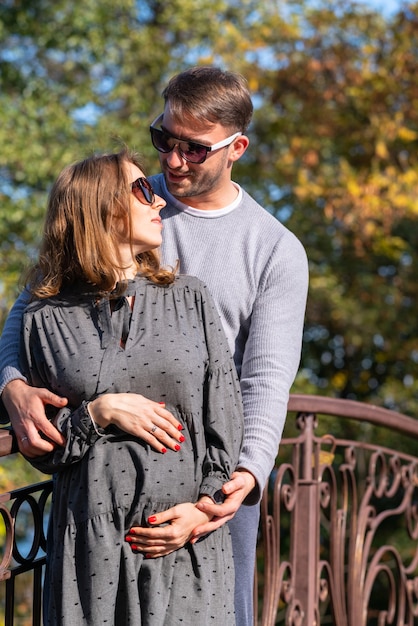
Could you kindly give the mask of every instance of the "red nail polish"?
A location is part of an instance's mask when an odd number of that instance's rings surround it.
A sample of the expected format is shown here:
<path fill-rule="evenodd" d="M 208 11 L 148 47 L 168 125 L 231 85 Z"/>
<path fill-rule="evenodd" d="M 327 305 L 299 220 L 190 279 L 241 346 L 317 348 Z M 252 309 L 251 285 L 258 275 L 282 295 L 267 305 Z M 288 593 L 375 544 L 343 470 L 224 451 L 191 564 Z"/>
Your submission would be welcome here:
<path fill-rule="evenodd" d="M 177 428 L 180 432 L 181 431 L 183 430 L 183 427 L 180 423 Z"/>
<path fill-rule="evenodd" d="M 130 536 L 126 536 L 125 539 L 127 542 L 132 542 L 133 540 L 134 539 Z"/>
<path fill-rule="evenodd" d="M 152 558 L 152 555 L 148 553 L 146 555 L 145 553 L 145 558 L 148 559 Z"/>
<path fill-rule="evenodd" d="M 154 515 L 148 517 L 148 522 L 151 523 L 155 523 L 157 520 L 156 516 Z"/>
<path fill-rule="evenodd" d="M 181 450 L 181 446 L 177 444 L 176 444 L 174 448 L 176 451 L 177 451 Z"/>
<path fill-rule="evenodd" d="M 160 405 L 165 406 L 165 402 L 159 402 Z"/>
<path fill-rule="evenodd" d="M 162 454 L 164 454 L 168 451 L 167 450 L 164 446 L 161 451 Z"/>
<path fill-rule="evenodd" d="M 179 440 L 181 443 L 185 441 L 185 438 L 182 434 L 179 438 Z"/>

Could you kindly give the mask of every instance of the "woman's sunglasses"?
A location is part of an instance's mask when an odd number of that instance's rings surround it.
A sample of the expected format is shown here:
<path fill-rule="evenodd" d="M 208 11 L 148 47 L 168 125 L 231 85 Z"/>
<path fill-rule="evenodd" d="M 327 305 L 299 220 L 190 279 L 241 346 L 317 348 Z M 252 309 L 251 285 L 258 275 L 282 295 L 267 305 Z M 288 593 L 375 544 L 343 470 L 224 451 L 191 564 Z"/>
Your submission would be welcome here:
<path fill-rule="evenodd" d="M 150 205 L 154 204 L 155 200 L 155 194 L 151 184 L 145 177 L 140 177 L 131 184 L 131 188 L 132 192 L 137 199 L 142 203 L 146 203 Z"/>
<path fill-rule="evenodd" d="M 182 158 L 189 162 L 197 164 L 202 164 L 206 159 L 208 153 L 230 145 L 234 140 L 242 134 L 240 131 L 215 144 L 208 146 L 191 141 L 186 141 L 175 137 L 166 131 L 156 127 L 157 125 L 161 124 L 163 117 L 161 113 L 153 122 L 150 127 L 151 138 L 154 147 L 161 153 L 170 153 L 176 146 Z"/>

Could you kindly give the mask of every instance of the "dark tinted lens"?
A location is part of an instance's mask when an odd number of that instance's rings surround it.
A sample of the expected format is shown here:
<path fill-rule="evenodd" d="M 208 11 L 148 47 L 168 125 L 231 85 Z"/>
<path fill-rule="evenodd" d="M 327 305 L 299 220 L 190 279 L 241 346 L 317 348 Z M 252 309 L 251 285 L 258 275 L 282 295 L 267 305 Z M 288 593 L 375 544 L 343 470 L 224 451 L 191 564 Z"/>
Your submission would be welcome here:
<path fill-rule="evenodd" d="M 146 178 L 139 178 L 132 183 L 132 191 L 139 201 L 142 202 L 144 199 L 147 204 L 153 204 L 155 199 L 155 195 L 152 186 Z"/>
<path fill-rule="evenodd" d="M 151 137 L 153 145 L 160 153 L 168 153 L 172 151 L 177 144 L 181 156 L 191 163 L 203 163 L 206 158 L 208 151 L 206 147 L 200 144 L 186 141 L 181 141 L 162 130 L 150 126 Z"/>
<path fill-rule="evenodd" d="M 170 152 L 173 148 L 168 142 L 169 136 L 161 130 L 151 127 L 150 129 L 152 142 L 154 146 L 157 150 L 161 152 L 166 153 Z"/>
<path fill-rule="evenodd" d="M 148 180 L 146 178 L 142 178 L 141 181 L 141 189 L 145 198 L 147 202 L 151 204 L 153 203 L 155 198 L 154 196 L 154 192 L 152 187 Z"/>
<path fill-rule="evenodd" d="M 208 152 L 205 146 L 191 142 L 179 142 L 179 148 L 181 153 L 188 161 L 196 163 L 200 163 L 204 161 Z"/>

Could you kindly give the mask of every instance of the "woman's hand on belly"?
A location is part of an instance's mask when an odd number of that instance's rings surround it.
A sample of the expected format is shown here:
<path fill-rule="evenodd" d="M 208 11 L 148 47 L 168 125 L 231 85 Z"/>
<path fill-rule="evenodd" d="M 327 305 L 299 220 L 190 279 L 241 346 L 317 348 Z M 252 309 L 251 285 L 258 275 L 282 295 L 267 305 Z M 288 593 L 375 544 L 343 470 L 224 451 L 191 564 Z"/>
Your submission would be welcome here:
<path fill-rule="evenodd" d="M 104 428 L 112 424 L 129 434 L 139 438 L 161 453 L 165 453 L 167 449 L 180 450 L 179 445 L 185 440 L 181 432 L 183 428 L 179 421 L 165 408 L 165 404 L 150 400 L 141 395 L 133 393 L 114 393 L 100 396 L 88 404 L 88 410 L 95 423 Z"/>
<path fill-rule="evenodd" d="M 163 512 L 154 515 L 147 520 L 153 527 L 135 527 L 131 528 L 126 538 L 130 544 L 133 551 L 145 553 L 147 558 L 155 558 L 164 556 L 184 546 L 192 536 L 195 528 L 210 521 L 210 516 L 196 508 L 195 504 L 191 503 L 181 503 Z M 204 498 L 212 502 L 207 496 L 203 496 L 201 500 Z"/>

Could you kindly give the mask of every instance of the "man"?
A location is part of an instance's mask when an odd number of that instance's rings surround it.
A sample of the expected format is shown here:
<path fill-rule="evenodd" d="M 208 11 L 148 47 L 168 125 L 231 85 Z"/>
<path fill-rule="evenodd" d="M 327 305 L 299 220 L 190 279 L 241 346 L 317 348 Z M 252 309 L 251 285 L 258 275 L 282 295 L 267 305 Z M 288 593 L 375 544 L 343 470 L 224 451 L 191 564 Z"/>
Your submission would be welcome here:
<path fill-rule="evenodd" d="M 286 416 L 289 391 L 299 366 L 308 277 L 306 254 L 296 237 L 258 204 L 232 180 L 232 166 L 246 151 L 249 141 L 245 134 L 251 119 L 253 107 L 246 83 L 241 76 L 212 67 L 196 67 L 174 77 L 163 92 L 165 103 L 164 112 L 151 125 L 151 135 L 154 147 L 159 151 L 162 173 L 151 180 L 156 192 L 165 198 L 167 206 L 161 213 L 164 223 L 162 256 L 164 264 L 174 265 L 179 258 L 181 272 L 196 275 L 207 284 L 217 303 L 240 377 L 245 414 L 244 441 L 239 463 L 231 481 L 224 486 L 225 502 L 200 507 L 215 517 L 208 524 L 195 530 L 194 539 L 228 521 L 232 536 L 236 574 L 235 606 L 237 626 L 251 626 L 253 622 L 252 593 L 260 498 L 276 456 Z M 60 437 L 45 420 L 43 406 L 48 403 L 62 407 L 66 401 L 44 390 L 30 390 L 16 369 L 17 331 L 20 325 L 20 313 L 16 310 L 9 318 L 2 340 L 0 391 L 22 449 L 28 456 L 50 451 L 50 445 L 63 443 Z M 156 528 L 135 528 L 130 531 L 130 540 L 157 550 L 173 539 L 171 526 Z M 166 521 L 162 513 L 153 522 L 157 525 Z M 39 438 L 38 431 L 43 432 L 54 444 Z"/>

